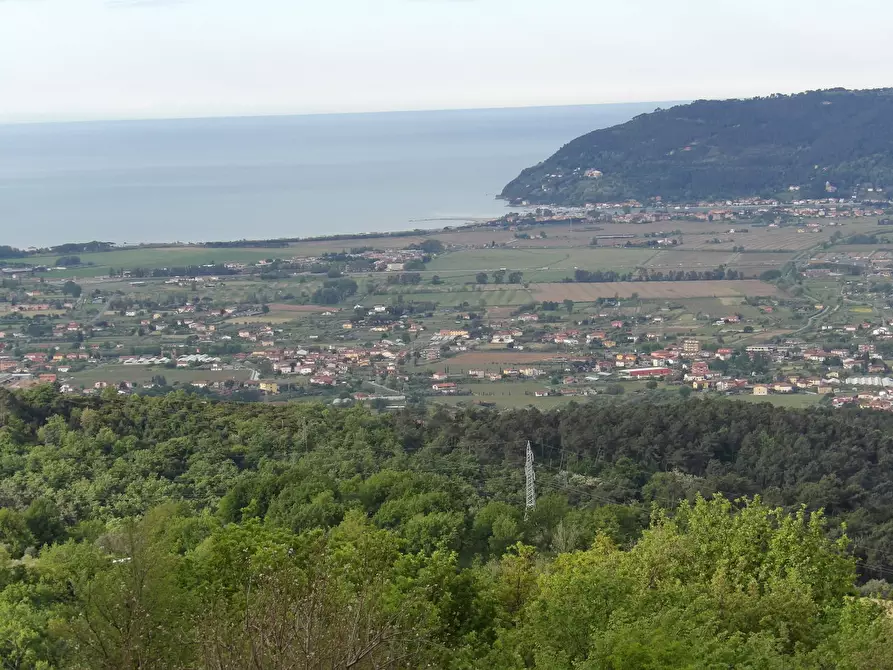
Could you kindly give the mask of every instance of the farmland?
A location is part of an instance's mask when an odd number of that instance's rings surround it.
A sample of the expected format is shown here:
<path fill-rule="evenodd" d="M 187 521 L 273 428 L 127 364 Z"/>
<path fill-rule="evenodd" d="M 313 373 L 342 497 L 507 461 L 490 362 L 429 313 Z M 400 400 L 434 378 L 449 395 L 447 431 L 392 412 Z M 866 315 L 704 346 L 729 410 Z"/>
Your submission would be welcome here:
<path fill-rule="evenodd" d="M 635 282 L 537 284 L 530 287 L 535 299 L 542 301 L 560 301 L 568 299 L 578 302 L 592 302 L 600 298 L 630 298 L 636 295 L 642 299 L 681 299 L 715 297 L 773 296 L 778 294 L 778 289 L 771 284 L 750 280 L 731 281 L 725 280 L 715 281 Z"/>
<path fill-rule="evenodd" d="M 710 249 L 691 251 L 681 250 L 661 250 L 645 263 L 644 267 L 655 270 L 671 271 L 692 269 L 699 270 L 705 270 L 723 266 L 744 272 L 745 276 L 751 277 L 756 276 L 768 270 L 780 268 L 795 257 L 795 253 L 787 252 L 738 252 Z"/>
<path fill-rule="evenodd" d="M 111 364 L 92 370 L 71 374 L 72 382 L 92 387 L 96 382 L 116 383 L 123 380 L 136 383 L 148 383 L 153 377 L 162 376 L 169 383 L 191 384 L 195 382 L 234 380 L 247 380 L 250 376 L 250 370 L 208 370 L 168 369 L 161 366 L 128 366 Z"/>
<path fill-rule="evenodd" d="M 644 265 L 655 255 L 654 251 L 645 249 L 579 248 L 569 247 L 565 248 L 531 249 L 501 248 L 497 249 L 480 249 L 444 254 L 428 264 L 427 270 L 432 272 L 491 271 L 503 268 L 524 271 L 527 277 L 531 271 L 563 270 L 571 272 L 578 267 L 595 268 L 618 271 L 629 270 Z"/>
<path fill-rule="evenodd" d="M 62 276 L 92 276 L 100 274 L 106 274 L 109 268 L 146 268 L 150 269 L 166 267 L 211 264 L 224 262 L 253 263 L 265 259 L 282 257 L 287 248 L 210 248 L 185 246 L 155 247 L 115 250 L 103 252 L 77 254 L 85 265 L 81 267 L 67 268 L 63 270 L 54 270 L 50 273 Z M 29 263 L 46 265 L 51 267 L 55 265 L 61 255 L 33 256 L 27 259 Z"/>

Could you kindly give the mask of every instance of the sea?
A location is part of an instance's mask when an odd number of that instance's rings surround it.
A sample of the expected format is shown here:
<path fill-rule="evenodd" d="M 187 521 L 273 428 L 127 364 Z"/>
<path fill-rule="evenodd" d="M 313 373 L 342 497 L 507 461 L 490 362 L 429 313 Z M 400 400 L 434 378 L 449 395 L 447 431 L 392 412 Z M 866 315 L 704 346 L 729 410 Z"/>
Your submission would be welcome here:
<path fill-rule="evenodd" d="M 496 195 L 524 168 L 540 162 L 580 134 L 619 123 L 656 108 L 660 103 L 622 104 L 448 111 L 0 125 L 0 245 L 41 247 L 94 240 L 124 244 L 312 237 L 332 234 L 442 228 L 508 212 Z"/>

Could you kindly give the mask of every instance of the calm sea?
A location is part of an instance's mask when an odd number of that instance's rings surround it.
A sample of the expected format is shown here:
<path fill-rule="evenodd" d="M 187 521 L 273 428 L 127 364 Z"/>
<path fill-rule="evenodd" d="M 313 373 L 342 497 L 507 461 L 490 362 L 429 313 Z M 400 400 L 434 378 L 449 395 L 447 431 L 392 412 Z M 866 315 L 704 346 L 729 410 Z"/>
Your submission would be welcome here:
<path fill-rule="evenodd" d="M 621 122 L 657 107 L 656 103 L 431 112 L 17 125 L 0 125 L 0 245 L 41 246 L 94 239 L 119 243 L 253 239 L 441 227 L 477 217 L 500 215 L 507 210 L 495 197 L 520 170 L 547 157 L 565 143 L 582 133 Z"/>

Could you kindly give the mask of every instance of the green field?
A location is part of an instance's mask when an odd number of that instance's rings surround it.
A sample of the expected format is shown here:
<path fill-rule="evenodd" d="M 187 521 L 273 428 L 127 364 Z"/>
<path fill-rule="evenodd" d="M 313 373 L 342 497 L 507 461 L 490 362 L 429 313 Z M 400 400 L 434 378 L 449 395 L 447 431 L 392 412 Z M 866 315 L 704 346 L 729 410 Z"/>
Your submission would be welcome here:
<path fill-rule="evenodd" d="M 742 395 L 735 396 L 735 400 L 756 403 L 763 402 L 767 402 L 780 407 L 793 408 L 808 408 L 816 405 L 821 401 L 824 396 L 813 394 L 799 394 L 777 394 L 766 396 Z"/>
<path fill-rule="evenodd" d="M 437 398 L 434 402 L 445 402 L 449 404 L 456 404 L 462 402 L 468 403 L 479 401 L 494 403 L 500 407 L 516 408 L 530 405 L 543 409 L 550 409 L 567 402 L 572 398 L 556 397 L 536 398 L 534 392 L 548 387 L 548 379 L 542 382 L 489 382 L 460 384 L 461 389 L 471 391 L 473 396 L 460 396 Z M 586 397 L 577 397 L 577 401 L 585 401 Z"/>
<path fill-rule="evenodd" d="M 78 256 L 84 264 L 92 264 L 85 267 L 68 268 L 64 271 L 50 271 L 49 276 L 73 276 L 86 277 L 104 274 L 110 267 L 127 269 L 136 268 L 156 268 L 229 262 L 251 263 L 270 258 L 292 257 L 296 251 L 294 247 L 278 248 L 210 248 L 191 246 L 178 247 L 125 249 L 102 252 L 69 254 Z M 11 261 L 22 262 L 35 265 L 44 264 L 53 267 L 61 255 L 32 256 L 24 259 L 10 259 Z"/>
<path fill-rule="evenodd" d="M 561 270 L 561 276 L 567 276 L 575 269 L 627 271 L 645 264 L 657 252 L 646 249 L 639 249 L 571 247 L 567 248 L 523 249 L 504 248 L 490 249 L 474 249 L 440 255 L 428 264 L 427 270 L 434 272 L 464 271 L 468 272 L 491 271 L 502 269 L 525 271 L 525 281 L 543 281 L 531 273 Z"/>
<path fill-rule="evenodd" d="M 248 380 L 251 374 L 250 370 L 231 370 L 217 371 L 186 369 L 168 369 L 161 366 L 154 366 L 122 365 L 104 365 L 68 375 L 61 375 L 62 379 L 74 385 L 81 385 L 89 387 L 100 381 L 111 383 L 125 382 L 146 383 L 150 382 L 153 376 L 163 376 L 169 384 L 181 383 L 185 384 L 197 381 L 217 381 L 229 379 Z"/>
<path fill-rule="evenodd" d="M 392 293 L 402 293 L 406 301 L 424 302 L 429 301 L 435 302 L 441 307 L 457 307 L 467 302 L 471 309 L 482 306 L 513 306 L 531 303 L 533 299 L 529 291 L 520 286 L 508 287 L 503 289 L 493 290 L 488 289 L 482 290 L 469 286 L 468 288 L 458 287 L 446 288 L 442 290 L 424 290 L 426 286 L 419 290 L 401 290 L 393 289 Z M 367 304 L 381 302 L 381 295 L 373 299 L 366 299 L 359 301 Z"/>

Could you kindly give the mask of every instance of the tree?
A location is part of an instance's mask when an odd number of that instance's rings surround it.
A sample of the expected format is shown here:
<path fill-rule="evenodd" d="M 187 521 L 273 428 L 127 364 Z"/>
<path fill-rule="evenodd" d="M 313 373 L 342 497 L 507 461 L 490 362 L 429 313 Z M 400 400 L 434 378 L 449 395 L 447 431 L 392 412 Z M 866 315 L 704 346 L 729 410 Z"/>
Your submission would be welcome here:
<path fill-rule="evenodd" d="M 433 275 L 431 279 L 431 284 L 434 285 L 438 285 L 442 284 L 442 279 L 438 276 L 440 275 Z"/>
<path fill-rule="evenodd" d="M 0 542 L 9 554 L 15 557 L 20 557 L 26 549 L 34 545 L 35 539 L 28 527 L 27 521 L 22 514 L 14 510 L 6 508 L 0 508 Z"/>
<path fill-rule="evenodd" d="M 565 308 L 569 314 L 573 312 L 574 306 L 574 301 L 570 299 L 564 299 L 562 304 Z"/>
<path fill-rule="evenodd" d="M 442 253 L 445 249 L 445 245 L 439 240 L 431 238 L 433 239 L 427 239 L 419 244 L 414 246 L 427 254 L 437 254 Z"/>
<path fill-rule="evenodd" d="M 484 272 L 480 272 L 476 274 L 475 281 L 478 284 L 486 284 L 488 281 L 488 274 Z"/>
<path fill-rule="evenodd" d="M 523 272 L 519 271 L 511 271 L 508 276 L 508 283 L 513 284 L 521 284 L 523 277 Z"/>
<path fill-rule="evenodd" d="M 96 546 L 67 544 L 50 549 L 43 567 L 53 575 L 68 575 L 68 585 L 74 600 L 66 608 L 68 616 L 60 631 L 75 644 L 73 654 L 85 667 L 106 668 L 141 668 L 150 658 L 156 667 L 176 667 L 191 657 L 194 651 L 187 618 L 191 609 L 188 597 L 176 582 L 178 558 L 166 545 L 165 526 L 175 520 L 175 510 L 171 506 L 154 511 L 141 521 L 129 521 L 108 539 L 110 553 L 105 553 Z"/>
<path fill-rule="evenodd" d="M 623 551 L 605 537 L 598 538 L 590 551 L 559 555 L 550 571 L 539 578 L 538 588 L 526 604 L 520 629 L 503 631 L 501 643 L 518 655 L 537 658 L 537 667 L 743 667 L 783 667 L 794 655 L 804 660 L 831 647 L 817 612 L 831 613 L 831 620 L 850 621 L 853 562 L 841 553 L 844 543 L 827 540 L 821 515 L 787 514 L 756 501 L 732 503 L 722 498 L 698 499 L 694 504 L 684 502 L 674 516 L 658 511 L 650 528 L 630 551 Z M 891 645 L 893 628 L 887 623 L 876 639 L 881 646 Z M 765 640 L 755 644 L 754 634 Z M 868 629 L 860 626 L 860 637 Z"/>
<path fill-rule="evenodd" d="M 70 280 L 65 282 L 63 286 L 63 295 L 70 296 L 75 298 L 79 298 L 82 293 L 82 287 Z"/>
<path fill-rule="evenodd" d="M 53 502 L 45 498 L 36 498 L 29 506 L 24 514 L 25 524 L 39 546 L 50 544 L 63 540 L 67 534 L 58 506 Z"/>

